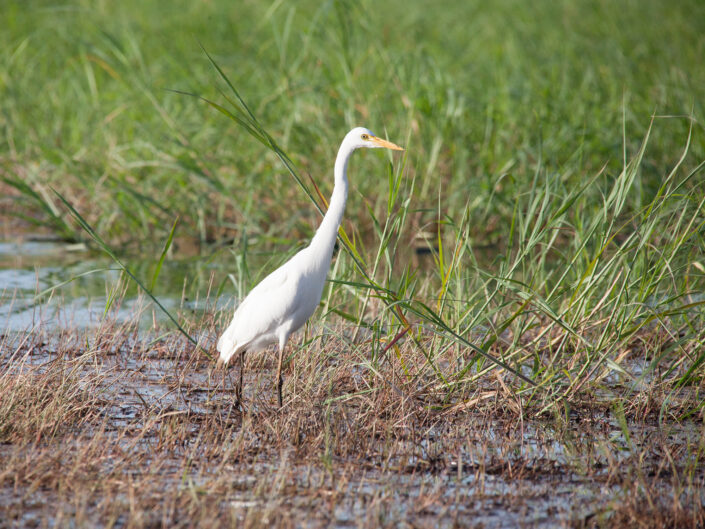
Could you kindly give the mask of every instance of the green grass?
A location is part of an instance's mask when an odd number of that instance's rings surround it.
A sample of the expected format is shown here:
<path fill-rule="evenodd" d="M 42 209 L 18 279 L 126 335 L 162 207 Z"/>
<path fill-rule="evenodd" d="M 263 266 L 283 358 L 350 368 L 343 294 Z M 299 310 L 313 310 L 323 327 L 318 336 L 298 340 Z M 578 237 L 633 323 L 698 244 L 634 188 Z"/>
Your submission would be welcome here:
<path fill-rule="evenodd" d="M 703 188 L 705 72 L 705 6 L 700 2 L 523 2 L 503 0 L 475 5 L 463 2 L 433 8 L 424 3 L 390 2 L 210 3 L 4 3 L 1 12 L 6 28 L 0 36 L 0 174 L 15 203 L 8 209 L 69 237 L 86 238 L 49 187 L 55 188 L 117 255 L 151 247 L 155 270 L 139 279 L 146 285 L 156 276 L 176 218 L 175 246 L 196 242 L 202 254 L 229 261 L 239 295 L 309 238 L 319 218 L 315 207 L 290 176 L 296 174 L 314 197 L 309 174 L 327 197 L 332 185 L 332 162 L 340 139 L 353 125 L 365 125 L 408 148 L 401 160 L 360 153 L 351 164 L 352 191 L 343 226 L 349 242 L 337 258 L 318 318 L 340 316 L 372 332 L 370 368 L 400 350 L 390 343 L 402 333 L 426 359 L 426 371 L 404 373 L 456 400 L 497 360 L 533 379 L 539 387 L 523 386 L 541 411 L 609 379 L 631 389 L 650 376 L 670 388 L 703 385 L 704 192 Z M 206 104 L 177 91 L 198 94 L 249 120 L 234 96 L 200 48 L 204 46 L 253 112 L 262 142 Z M 437 365 L 458 347 L 470 350 L 451 373 Z M 248 268 L 248 251 L 275 253 L 265 267 Z M 412 246 L 430 246 L 430 264 L 415 263 Z M 231 295 L 232 287 L 220 271 L 219 292 Z M 290 174 L 280 160 L 292 161 Z"/>
<path fill-rule="evenodd" d="M 651 114 L 692 115 L 702 122 L 705 79 L 700 60 L 705 52 L 703 32 L 705 9 L 698 1 L 666 6 L 659 2 L 531 3 L 504 0 L 481 6 L 461 2 L 435 9 L 419 4 L 356 2 L 264 3 L 194 2 L 97 4 L 93 2 L 9 2 L 1 10 L 6 27 L 0 39 L 1 154 L 5 176 L 30 183 L 36 191 L 48 181 L 91 208 L 86 213 L 98 231 L 110 240 L 137 243 L 150 239 L 158 249 L 178 214 L 183 220 L 179 234 L 203 241 L 238 238 L 242 231 L 275 239 L 307 237 L 316 218 L 299 191 L 290 185 L 279 164 L 258 145 L 198 102 L 167 90 L 185 90 L 218 99 L 214 73 L 199 46 L 201 42 L 228 74 L 263 123 L 304 172 L 311 172 L 327 191 L 337 142 L 352 125 L 363 124 L 409 147 L 408 168 L 420 177 L 414 209 L 431 210 L 422 220 L 434 219 L 439 191 L 445 215 L 461 218 L 470 192 L 474 237 L 481 243 L 503 240 L 517 194 L 524 193 L 538 167 L 547 174 L 559 173 L 565 186 L 578 185 L 607 165 L 608 169 L 588 194 L 587 204 L 599 203 L 599 195 L 620 170 L 624 153 L 633 155 L 647 129 Z M 643 170 L 627 202 L 632 210 L 652 197 L 685 142 L 689 123 L 684 118 L 658 121 Z M 376 157 L 357 160 L 353 184 L 381 213 L 387 189 Z M 364 208 L 353 204 L 347 216 L 368 237 L 370 226 Z M 696 162 L 705 155 L 701 124 L 697 126 L 691 153 Z M 289 208 L 284 215 L 276 205 L 284 202 L 301 208 Z"/>

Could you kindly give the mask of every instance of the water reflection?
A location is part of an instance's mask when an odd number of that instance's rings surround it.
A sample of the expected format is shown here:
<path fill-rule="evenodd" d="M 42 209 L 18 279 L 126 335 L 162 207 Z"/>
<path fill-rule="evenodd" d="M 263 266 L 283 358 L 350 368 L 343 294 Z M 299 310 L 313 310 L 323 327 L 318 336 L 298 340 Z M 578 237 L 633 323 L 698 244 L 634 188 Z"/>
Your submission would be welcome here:
<path fill-rule="evenodd" d="M 66 244 L 58 242 L 6 242 L 0 242 L 0 332 L 17 332 L 29 330 L 41 324 L 45 328 L 84 328 L 98 325 L 109 308 L 118 323 L 133 318 L 136 313 L 144 312 L 139 324 L 145 328 L 156 322 L 167 322 L 167 317 L 159 311 L 143 310 L 151 304 L 139 292 L 133 281 L 121 281 L 123 273 L 113 261 L 103 254 L 91 251 L 84 244 Z M 203 298 L 205 292 L 232 292 L 231 280 L 232 274 L 226 267 L 226 252 L 222 252 L 221 260 L 197 258 L 165 261 L 154 285 L 154 292 L 166 309 L 200 312 L 207 308 Z M 132 271 L 148 285 L 152 283 L 158 259 L 153 261 L 127 258 L 127 262 Z M 232 295 L 219 297 L 217 308 L 225 308 L 232 303 Z M 117 293 L 126 292 L 118 308 L 111 306 Z"/>

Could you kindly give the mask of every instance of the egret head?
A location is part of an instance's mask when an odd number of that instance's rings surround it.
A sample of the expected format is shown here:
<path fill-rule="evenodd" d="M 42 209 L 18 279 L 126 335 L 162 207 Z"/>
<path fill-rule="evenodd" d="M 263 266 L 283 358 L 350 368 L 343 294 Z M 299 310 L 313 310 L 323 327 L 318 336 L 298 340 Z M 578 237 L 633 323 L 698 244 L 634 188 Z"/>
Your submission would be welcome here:
<path fill-rule="evenodd" d="M 401 151 L 404 149 L 395 144 L 375 136 L 370 130 L 363 127 L 356 127 L 347 134 L 343 142 L 349 149 L 353 150 L 359 148 L 384 148 Z"/>

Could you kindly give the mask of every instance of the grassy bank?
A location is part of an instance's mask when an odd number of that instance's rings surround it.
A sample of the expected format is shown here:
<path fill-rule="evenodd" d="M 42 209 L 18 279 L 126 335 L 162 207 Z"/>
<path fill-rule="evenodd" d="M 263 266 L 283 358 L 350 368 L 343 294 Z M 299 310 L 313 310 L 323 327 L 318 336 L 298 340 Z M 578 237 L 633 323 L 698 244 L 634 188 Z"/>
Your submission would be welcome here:
<path fill-rule="evenodd" d="M 7 211 L 46 225 L 66 237 L 87 238 L 48 186 L 56 188 L 115 251 L 151 247 L 156 261 L 175 219 L 180 219 L 172 251 L 191 252 L 194 247 L 229 264 L 218 276 L 218 289 L 232 291 L 225 274 L 235 271 L 236 290 L 241 293 L 311 234 L 319 216 L 272 151 L 203 103 L 168 89 L 198 93 L 223 104 L 232 95 L 199 47 L 200 42 L 232 80 L 262 125 L 294 162 L 307 186 L 309 174 L 328 195 L 333 155 L 340 138 L 348 127 L 362 122 L 408 147 L 404 159 L 388 171 L 377 155 L 357 156 L 352 169 L 353 190 L 344 225 L 356 248 L 337 264 L 334 278 L 349 285 L 331 291 L 324 307 L 372 327 L 380 308 L 370 303 L 369 288 L 389 306 L 403 300 L 414 317 L 438 322 L 462 337 L 483 327 L 496 337 L 483 340 L 486 349 L 506 330 L 514 347 L 535 324 L 567 335 L 561 347 L 569 351 L 589 350 L 590 358 L 611 358 L 645 326 L 661 324 L 698 342 L 700 333 L 689 319 L 701 300 L 703 230 L 700 162 L 705 158 L 702 128 L 704 75 L 699 65 L 704 46 L 701 4 L 538 3 L 530 6 L 508 0 L 483 7 L 461 4 L 433 10 L 426 6 L 340 2 L 296 5 L 245 3 L 234 8 L 221 3 L 141 6 L 38 2 L 5 4 L 0 93 L 4 139 L 0 147 Z M 263 270 L 247 268 L 247 252 L 274 250 Z M 426 263 L 415 262 L 413 248 L 432 250 Z M 701 364 L 701 355 L 683 351 L 691 366 Z M 554 331 L 545 331 L 532 343 L 539 344 Z"/>

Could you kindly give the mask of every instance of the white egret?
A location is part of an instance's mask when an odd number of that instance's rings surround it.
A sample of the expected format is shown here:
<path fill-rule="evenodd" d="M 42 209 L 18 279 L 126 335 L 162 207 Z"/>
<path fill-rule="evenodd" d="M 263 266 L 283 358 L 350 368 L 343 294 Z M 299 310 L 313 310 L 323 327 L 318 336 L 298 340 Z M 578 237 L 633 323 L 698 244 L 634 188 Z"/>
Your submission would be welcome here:
<path fill-rule="evenodd" d="M 395 150 L 404 150 L 399 146 L 377 137 L 369 129 L 358 127 L 351 130 L 343 139 L 336 158 L 334 169 L 334 187 L 328 209 L 310 244 L 256 285 L 236 309 L 232 322 L 219 339 L 217 346 L 219 353 L 218 365 L 226 365 L 234 355 L 239 354 L 240 372 L 238 385 L 236 389 L 236 400 L 240 402 L 242 390 L 245 352 L 262 350 L 270 344 L 277 343 L 279 351 L 277 372 L 278 406 L 282 407 L 282 366 L 283 352 L 290 335 L 302 327 L 314 312 L 320 301 L 331 260 L 348 193 L 347 165 L 352 152 L 359 148 L 385 148 Z"/>

